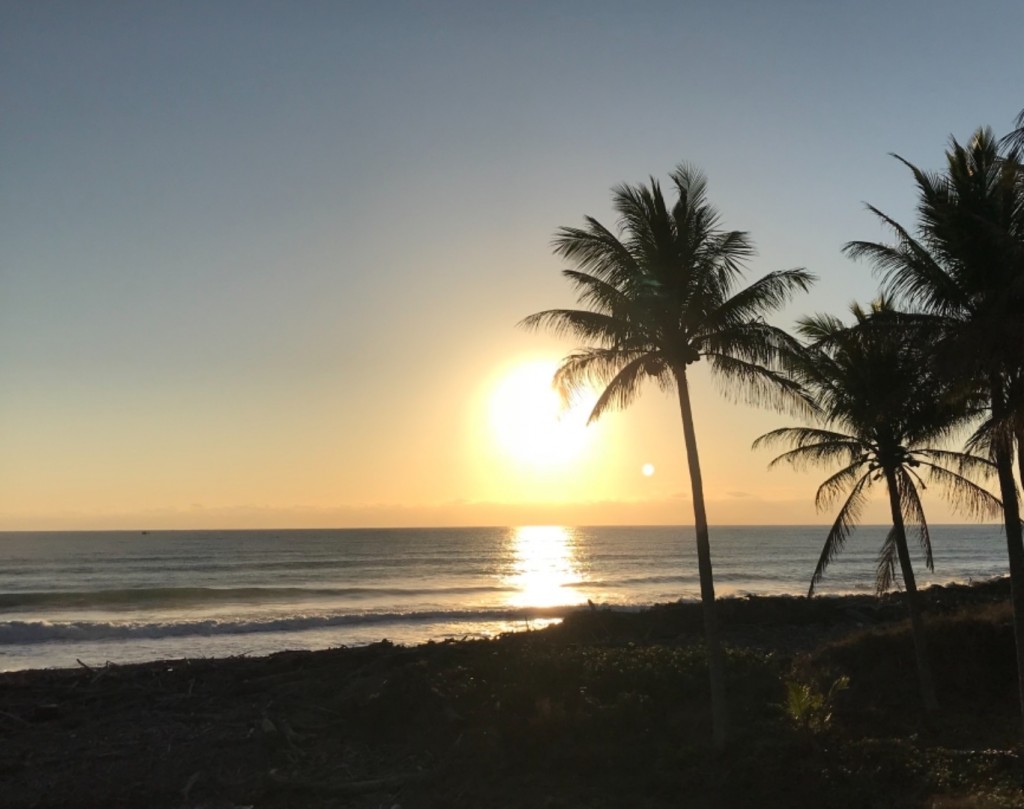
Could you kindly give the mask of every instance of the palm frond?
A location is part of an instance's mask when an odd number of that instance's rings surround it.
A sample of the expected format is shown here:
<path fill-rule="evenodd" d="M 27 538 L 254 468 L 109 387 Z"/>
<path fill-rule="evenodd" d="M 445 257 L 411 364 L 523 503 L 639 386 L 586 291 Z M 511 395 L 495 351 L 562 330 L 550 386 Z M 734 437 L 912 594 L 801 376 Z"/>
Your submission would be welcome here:
<path fill-rule="evenodd" d="M 756 250 L 748 233 L 744 231 L 717 232 L 708 228 L 709 222 L 702 223 L 709 234 L 702 245 L 700 261 L 712 264 L 721 264 L 721 273 L 718 277 L 723 292 L 731 287 L 734 280 L 742 274 L 746 260 L 756 255 Z M 709 221 L 712 217 L 706 217 Z"/>
<path fill-rule="evenodd" d="M 720 326 L 707 316 L 698 327 L 689 329 L 700 352 L 712 355 L 723 355 L 778 369 L 790 361 L 791 356 L 799 352 L 800 343 L 783 329 L 756 319 Z"/>
<path fill-rule="evenodd" d="M 829 508 L 841 494 L 849 490 L 852 485 L 858 480 L 861 474 L 867 480 L 866 487 L 871 485 L 870 472 L 864 473 L 864 463 L 858 459 L 831 475 L 818 487 L 815 497 L 815 507 L 819 512 Z"/>
<path fill-rule="evenodd" d="M 1008 413 L 1004 411 L 997 415 L 992 415 L 983 421 L 966 441 L 965 446 L 966 451 L 972 454 L 981 453 L 991 458 L 995 457 L 996 446 L 1011 446 L 1015 437 L 1014 433 L 1015 427 L 1013 419 L 1007 417 Z"/>
<path fill-rule="evenodd" d="M 964 444 L 965 451 L 973 455 L 982 455 L 990 457 L 994 457 L 992 439 L 996 429 L 996 425 L 993 419 L 989 418 L 981 422 L 975 430 L 966 440 Z"/>
<path fill-rule="evenodd" d="M 971 519 L 998 519 L 1002 514 L 1002 501 L 973 481 L 959 473 L 927 461 L 921 461 L 922 465 L 928 469 L 930 481 L 940 485 L 947 493 L 948 501 L 957 512 Z"/>
<path fill-rule="evenodd" d="M 680 162 L 669 175 L 677 191 L 679 203 L 674 210 L 682 209 L 686 211 L 701 210 L 708 211 L 712 210 L 707 202 L 707 178 L 701 170 L 691 163 Z M 718 215 L 706 222 L 706 226 L 710 231 L 718 228 Z"/>
<path fill-rule="evenodd" d="M 595 403 L 588 418 L 587 424 L 594 423 L 607 409 L 624 409 L 634 401 L 638 394 L 643 380 L 645 376 L 650 376 L 648 369 L 652 363 L 650 355 L 644 355 L 633 360 L 622 367 L 606 385 Z"/>
<path fill-rule="evenodd" d="M 638 349 L 597 346 L 575 350 L 563 358 L 555 374 L 554 384 L 561 391 L 573 392 L 604 387 L 624 367 L 637 359 L 649 356 L 649 352 Z"/>
<path fill-rule="evenodd" d="M 590 311 L 600 312 L 614 318 L 620 322 L 624 333 L 627 324 L 637 340 L 656 339 L 657 335 L 656 324 L 651 321 L 651 314 L 643 305 L 642 298 L 588 273 L 567 269 L 562 271 L 563 277 L 567 278 L 577 291 L 577 300 L 588 307 Z"/>
<path fill-rule="evenodd" d="M 800 426 L 779 428 L 770 431 L 755 439 L 752 445 L 752 449 L 758 449 L 775 445 L 782 442 L 796 444 L 799 448 L 813 444 L 831 443 L 844 444 L 853 442 L 860 446 L 860 439 L 843 433 L 812 427 Z"/>
<path fill-rule="evenodd" d="M 801 318 L 797 323 L 797 333 L 814 344 L 831 341 L 836 334 L 845 331 L 847 327 L 838 317 L 828 314 L 817 314 Z"/>
<path fill-rule="evenodd" d="M 797 469 L 837 462 L 847 464 L 852 470 L 862 465 L 866 457 L 863 445 L 859 440 L 839 434 L 817 429 L 796 427 L 797 428 L 781 428 L 762 435 L 753 441 L 752 450 L 784 442 L 798 445 L 794 448 L 781 454 L 768 463 L 769 469 L 785 463 Z"/>
<path fill-rule="evenodd" d="M 805 397 L 803 388 L 795 381 L 783 373 L 752 362 L 721 354 L 709 352 L 704 355 L 709 359 L 713 378 L 719 383 L 722 394 L 729 400 L 759 406 L 766 406 L 776 410 L 797 415 L 809 415 L 814 411 Z"/>
<path fill-rule="evenodd" d="M 613 345 L 628 342 L 629 334 L 621 320 L 610 315 L 586 310 L 557 309 L 539 312 L 525 318 L 517 325 L 528 330 L 546 329 L 557 336 L 571 335 L 589 341 L 595 341 L 603 345 Z"/>
<path fill-rule="evenodd" d="M 736 293 L 724 302 L 712 314 L 708 322 L 709 328 L 722 327 L 742 324 L 771 312 L 777 311 L 788 303 L 795 292 L 807 292 L 817 278 L 802 268 L 796 269 L 771 272 Z"/>
<path fill-rule="evenodd" d="M 591 412 L 587 423 L 594 422 L 608 407 L 625 407 L 634 400 L 645 377 L 657 378 L 659 374 L 668 376 L 669 369 L 656 354 L 640 350 L 628 350 L 612 348 L 591 348 L 576 351 L 564 358 L 555 374 L 554 384 L 564 401 L 574 401 L 580 393 L 596 389 L 602 391 Z"/>
<path fill-rule="evenodd" d="M 849 536 L 855 528 L 864 504 L 866 487 L 870 485 L 870 475 L 864 475 L 854 485 L 847 499 L 840 510 L 826 538 L 822 552 L 813 574 L 808 592 L 808 597 L 813 596 L 815 587 L 821 581 L 828 566 L 841 552 Z"/>
<path fill-rule="evenodd" d="M 860 463 L 857 447 L 853 445 L 844 445 L 831 442 L 798 447 L 783 453 L 771 460 L 768 465 L 768 470 L 787 463 L 794 468 L 800 470 L 813 466 L 836 462 L 849 463 L 856 458 L 856 463 Z"/>
<path fill-rule="evenodd" d="M 613 206 L 619 216 L 619 229 L 625 238 L 624 245 L 642 268 L 641 272 L 648 272 L 659 264 L 664 256 L 664 249 L 673 242 L 666 205 L 658 182 L 652 178 L 650 186 L 623 184 L 617 186 L 612 190 Z"/>
<path fill-rule="evenodd" d="M 1000 142 L 1001 146 L 1009 147 L 1013 150 L 1024 150 L 1024 110 L 1023 108 L 1016 118 L 1014 123 L 1015 129 L 1002 138 Z"/>
<path fill-rule="evenodd" d="M 905 532 L 910 525 L 918 536 L 918 542 L 925 556 L 926 567 L 931 571 L 935 570 L 929 530 L 918 490 L 906 469 L 902 469 L 897 472 L 898 490 L 898 497 L 902 513 Z"/>
<path fill-rule="evenodd" d="M 552 243 L 556 254 L 574 263 L 580 270 L 591 273 L 611 283 L 616 283 L 624 278 L 628 278 L 639 272 L 636 259 L 616 236 L 597 220 L 592 217 L 585 217 L 587 228 L 562 227 L 557 231 Z"/>
<path fill-rule="evenodd" d="M 898 530 L 894 525 L 887 533 L 876 560 L 876 572 L 875 583 L 877 596 L 887 592 L 896 580 L 896 564 L 898 556 L 898 550 L 896 542 Z"/>
<path fill-rule="evenodd" d="M 934 313 L 951 313 L 964 305 L 964 293 L 953 276 L 944 269 L 929 249 L 892 218 L 873 206 L 867 205 L 868 209 L 895 233 L 897 240 L 895 245 L 863 241 L 852 241 L 843 246 L 843 253 L 854 260 L 865 259 L 871 262 L 879 273 L 883 283 L 891 294 Z"/>
<path fill-rule="evenodd" d="M 986 479 L 992 477 L 996 472 L 996 465 L 992 460 L 969 452 L 960 452 L 935 448 L 922 448 L 914 450 L 914 455 L 928 459 L 930 462 L 940 464 L 947 468 L 954 467 L 956 472 L 961 475 L 979 475 Z"/>

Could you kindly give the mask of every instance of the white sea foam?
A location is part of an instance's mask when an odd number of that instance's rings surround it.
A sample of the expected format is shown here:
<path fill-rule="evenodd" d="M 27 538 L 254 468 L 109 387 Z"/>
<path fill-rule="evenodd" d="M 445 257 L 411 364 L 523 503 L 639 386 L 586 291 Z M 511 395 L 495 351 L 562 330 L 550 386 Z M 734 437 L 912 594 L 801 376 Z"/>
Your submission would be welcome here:
<path fill-rule="evenodd" d="M 167 622 L 45 621 L 16 621 L 0 622 L 0 645 L 44 643 L 58 641 L 81 641 L 149 639 L 193 636 L 238 635 L 274 632 L 302 632 L 327 628 L 377 625 L 437 623 L 458 624 L 508 622 L 561 618 L 575 606 L 516 609 L 442 610 L 438 611 L 403 613 L 399 612 L 363 613 L 305 616 L 264 620 L 183 620 Z"/>

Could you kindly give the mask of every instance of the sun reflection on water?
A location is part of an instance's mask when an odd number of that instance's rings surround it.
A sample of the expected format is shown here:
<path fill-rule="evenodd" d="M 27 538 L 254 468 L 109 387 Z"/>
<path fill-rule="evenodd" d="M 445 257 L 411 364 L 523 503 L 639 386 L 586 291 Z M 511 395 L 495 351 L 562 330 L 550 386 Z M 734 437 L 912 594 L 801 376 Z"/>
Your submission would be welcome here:
<path fill-rule="evenodd" d="M 509 538 L 512 561 L 510 573 L 504 581 L 515 590 L 509 597 L 509 604 L 518 607 L 545 607 L 580 604 L 586 597 L 572 585 L 581 583 L 580 561 L 577 556 L 575 538 L 570 530 L 559 526 L 526 526 L 512 529 Z"/>

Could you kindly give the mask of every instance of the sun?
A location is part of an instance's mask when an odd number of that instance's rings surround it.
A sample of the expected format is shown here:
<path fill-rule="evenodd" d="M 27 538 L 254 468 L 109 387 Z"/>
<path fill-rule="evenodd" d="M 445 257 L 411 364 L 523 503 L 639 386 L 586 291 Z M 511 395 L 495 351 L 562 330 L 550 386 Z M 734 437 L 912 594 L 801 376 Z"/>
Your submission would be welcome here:
<path fill-rule="evenodd" d="M 551 467 L 565 464 L 579 457 L 587 447 L 593 432 L 586 423 L 593 401 L 581 401 L 567 407 L 551 384 L 558 363 L 554 361 L 532 361 L 515 366 L 500 378 L 490 397 L 490 422 L 495 441 L 503 454 L 521 463 L 537 467 Z"/>

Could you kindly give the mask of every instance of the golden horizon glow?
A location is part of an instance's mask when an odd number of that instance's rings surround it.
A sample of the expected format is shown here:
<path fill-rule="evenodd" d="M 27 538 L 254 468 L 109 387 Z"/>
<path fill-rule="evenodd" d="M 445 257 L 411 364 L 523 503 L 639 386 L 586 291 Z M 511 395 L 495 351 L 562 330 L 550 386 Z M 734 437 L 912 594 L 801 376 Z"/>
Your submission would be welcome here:
<path fill-rule="evenodd" d="M 525 526 L 511 529 L 509 539 L 512 562 L 511 571 L 505 581 L 517 591 L 510 597 L 510 605 L 518 607 L 545 607 L 581 604 L 585 599 L 584 594 L 571 586 L 583 581 L 575 551 L 575 544 L 570 530 L 560 526 Z"/>
<path fill-rule="evenodd" d="M 594 432 L 586 424 L 595 397 L 566 405 L 551 383 L 558 365 L 554 360 L 531 360 L 515 366 L 500 379 L 491 394 L 489 401 L 490 428 L 494 439 L 503 454 L 514 462 L 540 469 L 565 466 L 580 457 L 591 441 Z"/>

